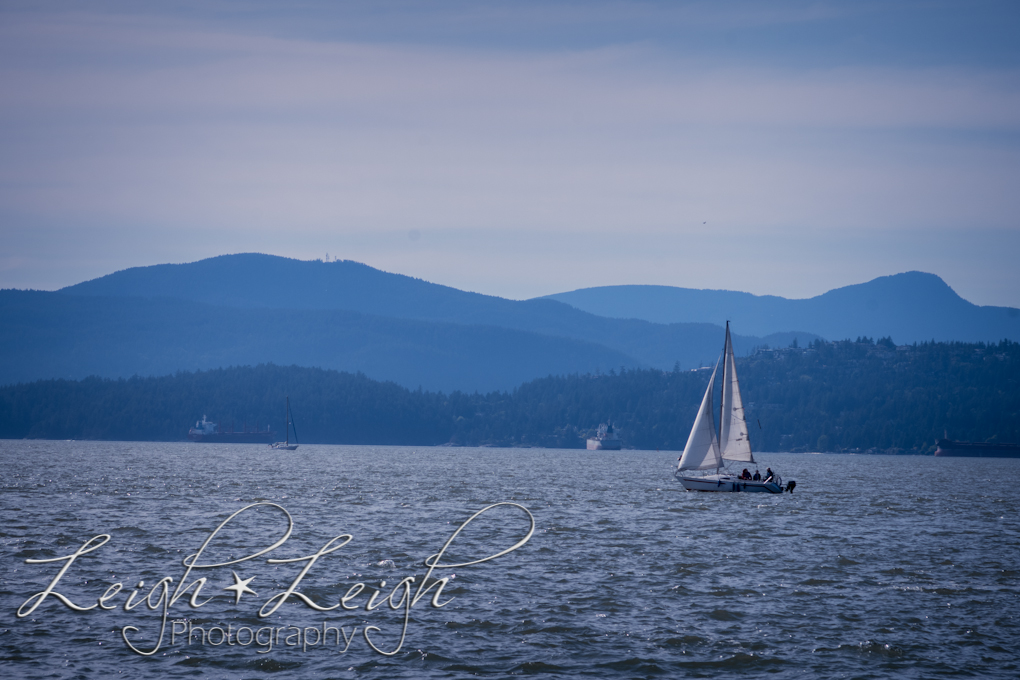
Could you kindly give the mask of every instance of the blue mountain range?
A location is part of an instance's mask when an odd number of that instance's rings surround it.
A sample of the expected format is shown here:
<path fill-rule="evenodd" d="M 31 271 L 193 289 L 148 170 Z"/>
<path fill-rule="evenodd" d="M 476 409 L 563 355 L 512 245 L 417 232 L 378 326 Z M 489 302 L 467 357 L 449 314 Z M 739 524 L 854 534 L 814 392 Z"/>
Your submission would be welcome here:
<path fill-rule="evenodd" d="M 972 306 L 932 274 L 907 273 L 837 290 L 809 300 L 793 300 L 725 291 L 700 291 L 654 286 L 622 286 L 588 289 L 522 301 L 471 293 L 347 261 L 302 261 L 262 254 L 237 254 L 188 263 L 131 268 L 56 291 L 0 291 L 0 305 L 5 323 L 0 329 L 0 384 L 53 378 L 124 377 L 259 363 L 291 364 L 351 371 L 414 388 L 473 391 L 507 390 L 535 378 L 552 374 L 591 373 L 640 367 L 689 369 L 714 363 L 721 349 L 724 320 L 731 319 L 736 352 L 743 355 L 760 345 L 786 346 L 795 340 L 802 346 L 819 337 L 893 336 L 900 343 L 926 339 L 993 340 L 1020 337 L 1018 310 Z"/>
<path fill-rule="evenodd" d="M 832 341 L 862 336 L 891 337 L 897 344 L 931 341 L 996 342 L 1003 339 L 1020 340 L 1020 310 L 1008 307 L 977 306 L 962 298 L 938 276 L 916 271 L 878 278 L 865 283 L 838 288 L 808 299 L 792 299 L 721 290 L 702 290 L 662 286 L 632 285 L 589 288 L 551 295 L 544 298 L 564 302 L 584 311 L 611 318 L 635 318 L 665 324 L 681 321 L 723 324 L 728 320 L 745 334 L 762 335 L 794 329 L 810 332 Z"/>

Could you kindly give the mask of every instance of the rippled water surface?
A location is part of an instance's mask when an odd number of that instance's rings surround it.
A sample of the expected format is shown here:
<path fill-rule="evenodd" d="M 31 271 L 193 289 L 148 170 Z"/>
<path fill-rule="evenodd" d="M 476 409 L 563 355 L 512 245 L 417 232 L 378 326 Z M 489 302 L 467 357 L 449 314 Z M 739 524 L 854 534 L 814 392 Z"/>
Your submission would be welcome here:
<path fill-rule="evenodd" d="M 676 454 L 650 452 L 310 446 L 289 453 L 242 445 L 1 441 L 0 676 L 21 678 L 134 677 L 312 678 L 509 676 L 863 678 L 1020 677 L 1020 532 L 1017 519 L 1020 460 L 772 454 L 762 460 L 799 485 L 792 495 L 686 493 L 669 476 Z M 435 586 L 411 609 L 403 647 L 390 657 L 372 650 L 363 632 L 385 653 L 398 647 L 405 608 L 364 608 L 375 591 L 399 605 L 404 591 L 393 587 L 406 577 L 423 578 L 424 563 L 472 513 L 501 500 L 521 504 L 535 516 L 535 533 L 521 548 L 479 565 L 435 569 L 429 583 L 447 576 L 438 608 L 430 605 Z M 151 657 L 131 652 L 121 635 L 122 627 L 141 651 L 155 650 L 160 628 L 160 578 L 182 579 L 184 556 L 195 553 L 217 525 L 239 509 L 262 501 L 223 528 L 202 554 L 200 565 L 241 560 L 283 538 L 291 515 L 294 529 L 285 543 L 266 555 L 224 566 L 193 570 L 187 582 L 207 578 L 194 609 L 183 596 L 169 611 L 166 636 Z M 514 506 L 498 506 L 469 524 L 441 560 L 445 565 L 467 562 L 502 551 L 528 534 L 529 516 Z M 65 558 L 98 534 L 110 534 L 110 542 L 75 559 L 53 589 L 80 607 L 92 606 L 114 582 L 124 584 L 101 608 L 74 612 L 51 595 L 25 618 L 15 614 L 32 595 L 43 591 L 67 561 L 26 565 L 25 559 Z M 309 557 L 342 533 L 354 536 L 348 544 L 318 558 L 295 589 L 316 604 L 333 607 L 358 582 L 367 587 L 346 603 L 355 609 L 312 610 L 293 595 L 266 618 L 257 613 L 279 600 L 309 561 L 269 564 L 266 560 Z M 129 593 L 145 580 L 133 603 L 150 596 L 157 609 L 124 609 Z M 235 582 L 233 571 L 257 594 L 222 590 Z"/>

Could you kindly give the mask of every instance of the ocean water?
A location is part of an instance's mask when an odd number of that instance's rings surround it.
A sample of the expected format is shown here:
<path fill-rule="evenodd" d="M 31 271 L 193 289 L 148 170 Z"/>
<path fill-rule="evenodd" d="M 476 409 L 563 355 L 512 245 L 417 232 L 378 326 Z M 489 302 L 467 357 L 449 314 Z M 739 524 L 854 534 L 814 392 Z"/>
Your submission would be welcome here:
<path fill-rule="evenodd" d="M 240 678 L 678 677 L 863 678 L 1020 678 L 1020 460 L 773 454 L 760 458 L 798 486 L 792 495 L 687 493 L 670 476 L 676 453 L 516 449 L 302 446 L 295 452 L 273 452 L 262 446 L 143 443 L 0 441 L 0 503 L 3 515 L 0 567 L 0 677 L 11 678 L 181 677 Z M 193 588 L 167 609 L 163 639 L 159 639 L 168 589 L 206 579 L 191 607 Z M 473 514 L 500 502 L 465 525 L 430 570 L 424 565 Z M 91 538 L 106 534 L 109 541 L 73 558 Z M 431 588 L 407 608 L 424 577 Z M 82 612 L 67 607 L 52 592 L 83 608 L 104 603 Z M 63 567 L 68 567 L 45 598 L 41 596 Z M 187 575 L 182 559 L 199 553 Z M 248 578 L 247 588 L 223 589 Z"/>

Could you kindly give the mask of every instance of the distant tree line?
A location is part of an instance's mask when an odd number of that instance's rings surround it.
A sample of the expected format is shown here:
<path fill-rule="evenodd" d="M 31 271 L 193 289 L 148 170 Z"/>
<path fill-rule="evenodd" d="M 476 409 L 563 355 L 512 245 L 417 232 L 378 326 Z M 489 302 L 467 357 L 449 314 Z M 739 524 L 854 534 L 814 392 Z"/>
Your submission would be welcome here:
<path fill-rule="evenodd" d="M 644 449 L 682 450 L 712 370 L 683 371 L 631 370 L 594 375 L 554 376 L 529 382 L 512 391 L 476 394 L 415 391 L 357 374 L 293 366 L 259 365 L 146 378 L 117 379 L 51 380 L 0 387 L 0 438 L 21 438 L 166 441 L 185 440 L 188 428 L 205 415 L 228 429 L 271 425 L 282 437 L 284 396 L 289 395 L 301 443 L 582 447 L 600 422 L 610 420 L 621 431 L 625 446 Z M 897 347 L 890 338 L 834 342 L 816 341 L 809 346 L 759 350 L 737 363 L 753 449 L 769 451 L 851 451 L 893 453 L 930 453 L 943 433 L 960 440 L 1020 442 L 1020 344 L 1004 341 L 998 344 L 928 343 Z"/>

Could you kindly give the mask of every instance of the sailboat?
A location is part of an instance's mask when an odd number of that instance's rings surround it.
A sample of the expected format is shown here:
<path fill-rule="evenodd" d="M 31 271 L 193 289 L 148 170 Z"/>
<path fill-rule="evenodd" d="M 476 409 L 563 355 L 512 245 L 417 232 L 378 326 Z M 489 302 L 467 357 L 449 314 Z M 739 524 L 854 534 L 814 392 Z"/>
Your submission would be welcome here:
<path fill-rule="evenodd" d="M 751 492 L 783 493 L 782 479 L 774 475 L 762 480 L 750 480 L 724 470 L 724 460 L 754 464 L 735 365 L 735 361 L 728 320 L 722 360 L 723 368 L 719 429 L 717 433 L 713 415 L 713 389 L 719 365 L 715 367 L 683 453 L 673 474 L 688 491 Z M 796 483 L 791 481 L 788 486 L 790 492 Z M 690 474 L 699 471 L 705 474 Z"/>
<path fill-rule="evenodd" d="M 278 442 L 271 444 L 271 448 L 279 450 L 285 450 L 292 451 L 298 449 L 298 437 L 296 431 L 296 427 L 293 422 L 289 405 L 289 396 L 286 396 L 286 414 L 285 437 L 285 442 Z M 295 435 L 295 443 L 290 445 L 289 438 L 289 434 L 292 428 Z"/>

